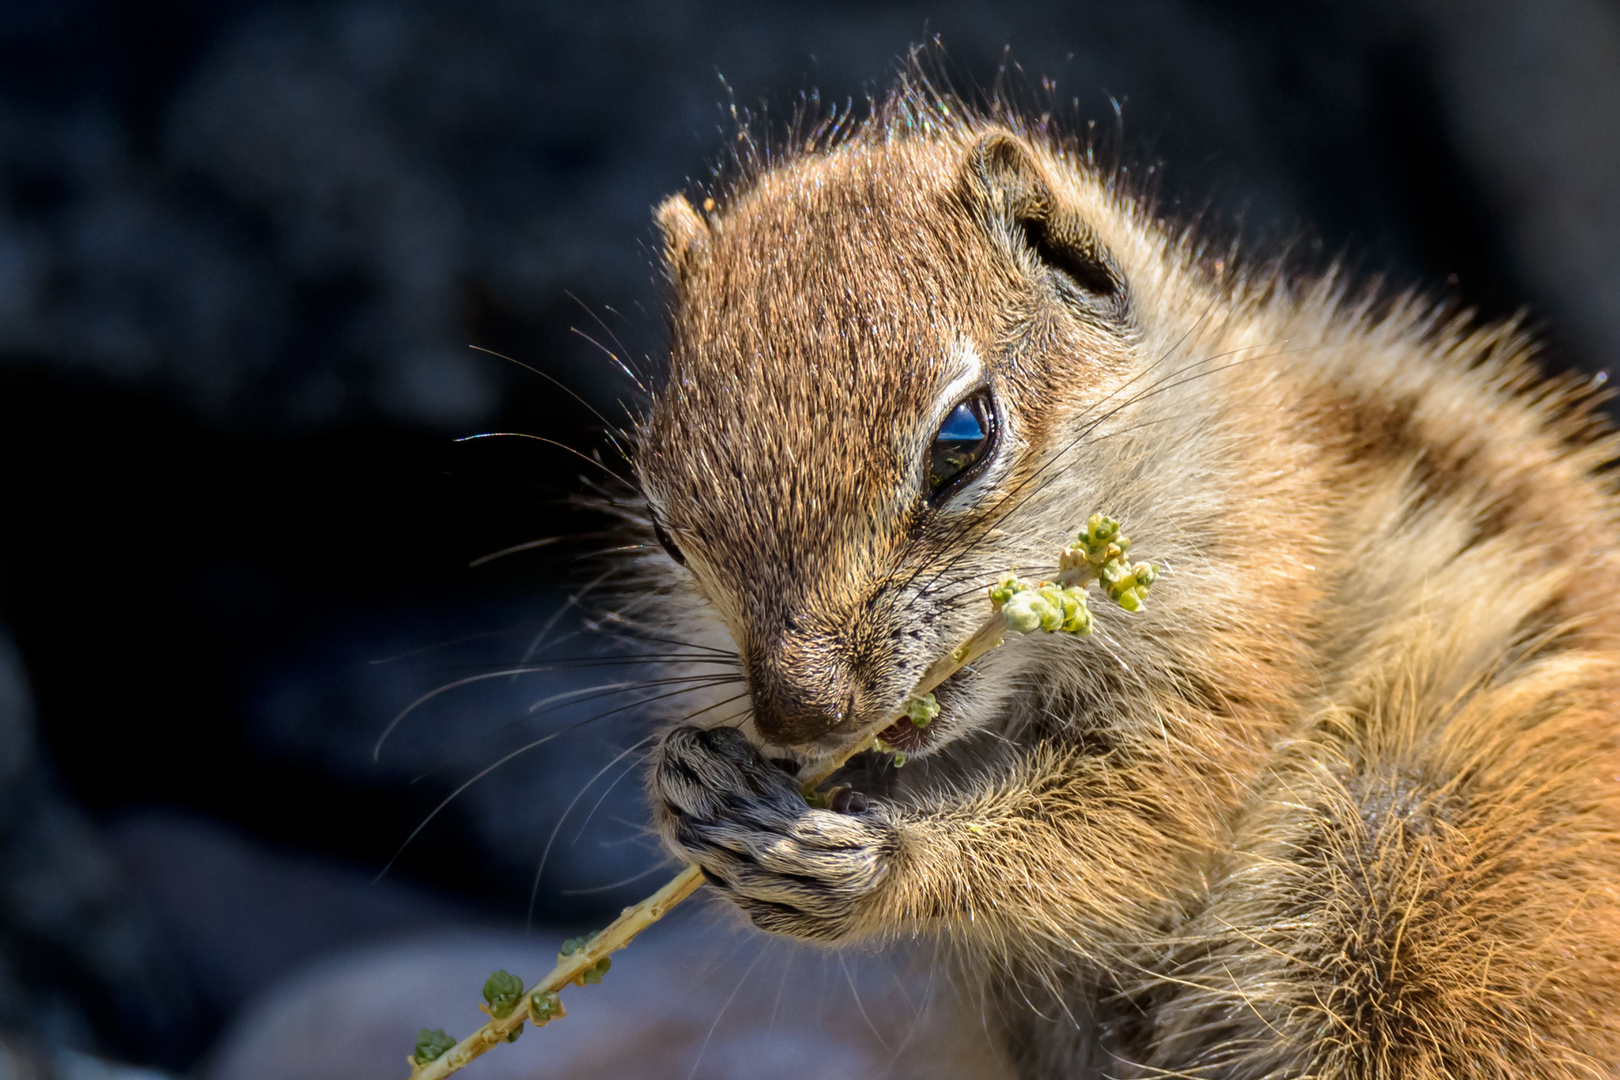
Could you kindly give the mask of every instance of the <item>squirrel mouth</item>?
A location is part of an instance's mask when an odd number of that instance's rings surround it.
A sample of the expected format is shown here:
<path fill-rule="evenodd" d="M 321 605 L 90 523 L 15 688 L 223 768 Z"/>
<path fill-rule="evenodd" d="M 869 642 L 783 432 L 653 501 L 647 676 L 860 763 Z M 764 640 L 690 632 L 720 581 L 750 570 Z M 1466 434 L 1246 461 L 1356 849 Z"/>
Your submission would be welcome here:
<path fill-rule="evenodd" d="M 929 731 L 917 727 L 909 717 L 903 717 L 878 733 L 878 738 L 900 752 L 915 753 L 924 748 L 929 742 Z"/>
<path fill-rule="evenodd" d="M 877 733 L 877 740 L 891 749 L 907 755 L 914 755 L 932 748 L 941 741 L 941 736 L 952 726 L 943 713 L 919 727 L 910 716 L 903 715 Z M 944 712 L 950 712 L 950 698 L 961 683 L 974 670 L 970 667 L 965 667 L 953 673 L 935 687 L 934 692 L 945 707 Z"/>
<path fill-rule="evenodd" d="M 903 715 L 876 734 L 877 740 L 900 753 L 913 755 L 928 749 L 940 741 L 941 728 L 950 726 L 942 723 L 944 717 L 938 714 L 930 721 L 919 727 L 910 716 Z M 955 687 L 961 671 L 949 677 L 935 689 L 936 695 Z"/>

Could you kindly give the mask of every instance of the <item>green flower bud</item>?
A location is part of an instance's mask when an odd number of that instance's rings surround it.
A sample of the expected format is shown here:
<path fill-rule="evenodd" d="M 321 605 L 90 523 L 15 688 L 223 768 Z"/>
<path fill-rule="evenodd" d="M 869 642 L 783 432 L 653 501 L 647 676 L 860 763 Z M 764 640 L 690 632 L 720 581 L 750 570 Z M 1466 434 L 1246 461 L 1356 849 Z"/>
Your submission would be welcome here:
<path fill-rule="evenodd" d="M 989 595 L 992 602 L 998 605 L 1004 605 L 1014 596 L 1025 590 L 1026 586 L 1012 573 L 1008 572 L 994 585 L 989 588 Z"/>
<path fill-rule="evenodd" d="M 1066 597 L 1063 625 L 1059 628 L 1064 632 L 1074 634 L 1088 633 L 1090 629 L 1090 614 L 1083 591 L 1071 589 Z"/>
<path fill-rule="evenodd" d="M 1002 607 L 1002 614 L 1005 624 L 1009 630 L 1025 634 L 1033 633 L 1041 627 L 1043 617 L 1047 604 L 1037 591 L 1031 590 L 1017 594 Z"/>
<path fill-rule="evenodd" d="M 599 935 L 599 931 L 593 931 L 583 936 L 569 939 L 563 943 L 558 955 L 559 962 L 569 956 L 582 951 Z"/>
<path fill-rule="evenodd" d="M 926 728 L 939 713 L 940 708 L 933 694 L 929 693 L 909 700 L 906 707 L 906 715 L 918 729 Z"/>
<path fill-rule="evenodd" d="M 1119 522 L 1100 513 L 1096 513 L 1090 516 L 1087 523 L 1086 531 L 1082 535 L 1082 541 L 1091 546 L 1105 544 L 1117 537 L 1120 527 Z"/>
<path fill-rule="evenodd" d="M 1084 588 L 1078 587 L 1070 587 L 1065 590 L 1065 617 L 1061 630 L 1071 634 L 1082 635 L 1091 633 L 1092 622 Z"/>
<path fill-rule="evenodd" d="M 498 970 L 490 976 L 484 985 L 482 992 L 491 1015 L 497 1018 L 505 1018 L 511 1014 L 523 992 L 523 981 L 503 970 Z"/>
<path fill-rule="evenodd" d="M 509 1043 L 515 1043 L 521 1035 L 524 1030 L 520 1022 L 519 1026 L 515 1027 L 506 1035 L 505 1040 Z"/>
<path fill-rule="evenodd" d="M 542 1026 L 563 1014 L 560 998 L 555 992 L 545 991 L 533 995 L 530 999 L 529 1011 L 531 1021 L 537 1026 Z"/>
<path fill-rule="evenodd" d="M 611 966 L 612 961 L 610 956 L 604 956 L 595 964 L 581 972 L 575 980 L 579 985 L 591 984 L 599 984 Z"/>
<path fill-rule="evenodd" d="M 1150 588 L 1157 581 L 1158 571 L 1155 565 L 1149 562 L 1139 562 L 1133 568 L 1133 574 L 1137 583 L 1137 588 L 1139 592 Z"/>
<path fill-rule="evenodd" d="M 1125 588 L 1116 599 L 1120 606 L 1125 610 L 1134 612 L 1140 610 L 1141 604 L 1141 596 L 1135 588 Z"/>
<path fill-rule="evenodd" d="M 907 761 L 907 757 L 905 753 L 901 752 L 896 752 L 893 756 L 893 764 L 896 768 L 903 767 Z"/>
<path fill-rule="evenodd" d="M 420 1029 L 413 1056 L 417 1066 L 423 1066 L 439 1058 L 455 1046 L 458 1040 L 446 1033 L 442 1028 L 438 1029 Z"/>
<path fill-rule="evenodd" d="M 1063 596 L 1060 588 L 1047 584 L 1037 591 L 1044 605 L 1040 613 L 1040 629 L 1047 632 L 1053 632 L 1061 628 L 1065 618 Z"/>

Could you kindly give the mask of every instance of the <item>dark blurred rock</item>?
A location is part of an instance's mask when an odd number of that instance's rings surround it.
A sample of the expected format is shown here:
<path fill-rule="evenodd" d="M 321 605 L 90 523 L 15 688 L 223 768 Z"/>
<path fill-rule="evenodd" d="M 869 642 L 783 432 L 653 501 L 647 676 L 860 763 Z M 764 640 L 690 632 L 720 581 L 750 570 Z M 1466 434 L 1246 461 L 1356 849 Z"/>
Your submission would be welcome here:
<path fill-rule="evenodd" d="M 157 915 L 174 945 L 175 961 L 184 965 L 210 1011 L 223 1019 L 278 979 L 324 955 L 382 939 L 470 921 L 466 910 L 391 882 L 378 882 L 361 870 L 271 851 L 218 825 L 165 813 L 144 813 L 117 822 L 108 830 L 108 844 L 127 876 Z"/>
<path fill-rule="evenodd" d="M 14 1039 L 0 1039 L 0 1076 L 7 1080 L 168 1080 L 169 1074 L 111 1061 L 61 1047 L 49 1048 Z"/>
<path fill-rule="evenodd" d="M 50 766 L 40 759 L 34 737 L 33 707 L 18 658 L 6 637 L 0 636 L 0 864 L 7 869 L 0 877 L 0 1030 L 24 1031 L 48 1047 L 90 1050 L 100 1046 L 158 1061 L 183 1062 L 200 1034 L 189 986 L 160 931 L 109 856 L 98 831 L 53 789 Z"/>
<path fill-rule="evenodd" d="M 1620 361 L 1620 8 L 1603 0 L 1427 0 L 1408 9 L 1421 19 L 1433 42 L 1439 88 L 1463 153 L 1486 194 L 1504 241 L 1531 292 L 1521 300 L 1534 300 L 1531 319 L 1548 324 L 1591 369 L 1606 368 Z"/>
<path fill-rule="evenodd" d="M 907 46 L 939 31 L 963 88 L 990 83 L 1009 44 L 1033 99 L 1040 78 L 1056 79 L 1056 100 L 1111 128 L 1108 93 L 1123 101 L 1126 161 L 1169 163 L 1162 191 L 1243 219 L 1247 234 L 1275 241 L 1312 226 L 1326 245 L 1413 279 L 1458 272 L 1462 291 L 1516 281 L 1561 326 L 1581 357 L 1605 356 L 1616 340 L 1613 182 L 1616 15 L 1598 0 L 1496 0 L 1476 10 L 1439 0 L 1409 8 L 1383 3 L 1309 10 L 1264 0 L 1138 5 L 803 5 L 781 8 L 644 2 L 610 8 L 508 1 L 238 5 L 212 13 L 167 0 L 167 21 L 192 28 L 149 92 L 123 85 L 120 98 L 86 69 L 83 91 L 0 96 L 0 357 L 163 386 L 212 418 L 277 426 L 342 423 L 364 415 L 460 429 L 495 414 L 520 373 L 465 346 L 507 347 L 606 405 L 630 387 L 570 326 L 601 336 L 592 312 L 606 315 L 633 354 L 656 349 L 657 319 L 635 309 L 651 301 L 648 207 L 724 152 L 727 101 L 784 116 L 801 88 L 833 103 L 883 88 Z M 1449 252 L 1427 250 L 1422 213 L 1439 211 L 1404 139 L 1456 151 L 1460 166 L 1445 182 L 1486 193 L 1489 211 L 1472 226 L 1493 236 L 1475 256 L 1503 264 L 1447 266 Z M 18 50 L 130 14 L 112 0 L 75 7 L 58 20 L 0 20 Z M 134 95 L 150 113 L 131 120 L 126 99 Z"/>

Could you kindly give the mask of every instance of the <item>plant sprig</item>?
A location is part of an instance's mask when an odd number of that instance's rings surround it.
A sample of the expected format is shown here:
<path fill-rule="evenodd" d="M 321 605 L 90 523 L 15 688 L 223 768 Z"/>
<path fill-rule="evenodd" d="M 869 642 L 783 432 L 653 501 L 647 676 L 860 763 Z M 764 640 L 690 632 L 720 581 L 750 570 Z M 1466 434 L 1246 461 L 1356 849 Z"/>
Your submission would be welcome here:
<path fill-rule="evenodd" d="M 1000 645 L 1008 631 L 1024 634 L 1044 632 L 1087 636 L 1094 626 L 1086 598 L 1087 585 L 1097 580 L 1111 600 L 1127 611 L 1138 611 L 1157 578 L 1157 568 L 1149 562 L 1126 563 L 1130 542 L 1114 519 L 1094 513 L 1074 542 L 1061 551 L 1057 578 L 1032 584 L 1008 572 L 987 590 L 992 615 L 966 640 L 929 666 L 897 713 L 883 719 L 838 753 L 809 767 L 800 777 L 802 793 L 812 805 L 826 805 L 819 787 L 855 755 L 872 748 L 894 753 L 897 765 L 905 758 L 877 737 L 878 733 L 903 718 L 924 729 L 940 712 L 932 691 L 958 670 Z M 422 1029 L 410 1062 L 412 1080 L 442 1080 L 499 1043 L 516 1041 L 526 1021 L 538 1027 L 566 1015 L 559 994 L 566 986 L 599 983 L 611 964 L 610 957 L 705 882 L 702 870 L 693 863 L 651 896 L 623 911 L 606 929 L 564 942 L 553 971 L 527 992 L 520 979 L 500 970 L 485 982 L 483 1010 L 491 1019 L 459 1043 L 441 1029 Z"/>

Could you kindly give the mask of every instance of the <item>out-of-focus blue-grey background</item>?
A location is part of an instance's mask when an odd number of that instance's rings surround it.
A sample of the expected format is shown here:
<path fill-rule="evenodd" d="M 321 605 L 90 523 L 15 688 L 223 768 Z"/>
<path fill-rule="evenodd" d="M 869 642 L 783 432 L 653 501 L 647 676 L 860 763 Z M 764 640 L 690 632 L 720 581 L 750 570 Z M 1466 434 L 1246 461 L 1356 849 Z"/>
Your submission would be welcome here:
<path fill-rule="evenodd" d="M 471 1030 L 476 971 L 513 954 L 538 969 L 563 929 L 595 923 L 648 888 L 655 863 L 630 747 L 648 731 L 648 710 L 585 689 L 635 672 L 580 665 L 470 684 L 413 713 L 375 761 L 371 745 L 398 710 L 433 687 L 523 660 L 550 621 L 543 658 L 585 657 L 594 647 L 561 603 L 590 576 L 606 520 L 570 505 L 590 467 L 536 441 L 451 441 L 481 431 L 529 431 L 615 462 L 592 409 L 618 420 L 632 388 L 589 338 L 656 366 L 660 328 L 649 207 L 719 161 L 732 131 L 730 103 L 783 118 L 807 90 L 835 103 L 883 91 L 906 48 L 940 33 L 958 87 L 991 84 L 1010 53 L 1028 87 L 1041 80 L 1155 186 L 1170 213 L 1322 265 L 1333 257 L 1500 317 L 1526 306 L 1549 345 L 1549 366 L 1599 372 L 1620 352 L 1620 9 L 1609 0 L 1375 0 L 1315 5 L 1276 0 L 747 4 L 727 0 L 570 4 L 509 0 L 5 0 L 0 3 L 0 983 L 0 1075 L 89 1078 L 138 1067 L 215 1078 L 400 1076 L 417 1025 Z M 808 1010 L 785 970 L 767 1025 L 733 950 L 758 948 L 709 921 L 672 928 L 717 957 L 704 987 L 668 991 L 682 1008 L 602 1075 L 799 1075 L 808 1053 L 850 1075 L 894 1069 L 892 1040 L 803 1027 L 850 1007 L 839 977 Z M 446 793 L 517 745 L 618 708 L 488 775 L 421 832 L 378 885 L 370 881 Z M 572 539 L 471 569 L 477 556 L 551 534 Z M 502 352 L 567 384 L 578 401 L 540 376 L 468 346 Z M 639 986 L 658 988 L 655 949 Z"/>

